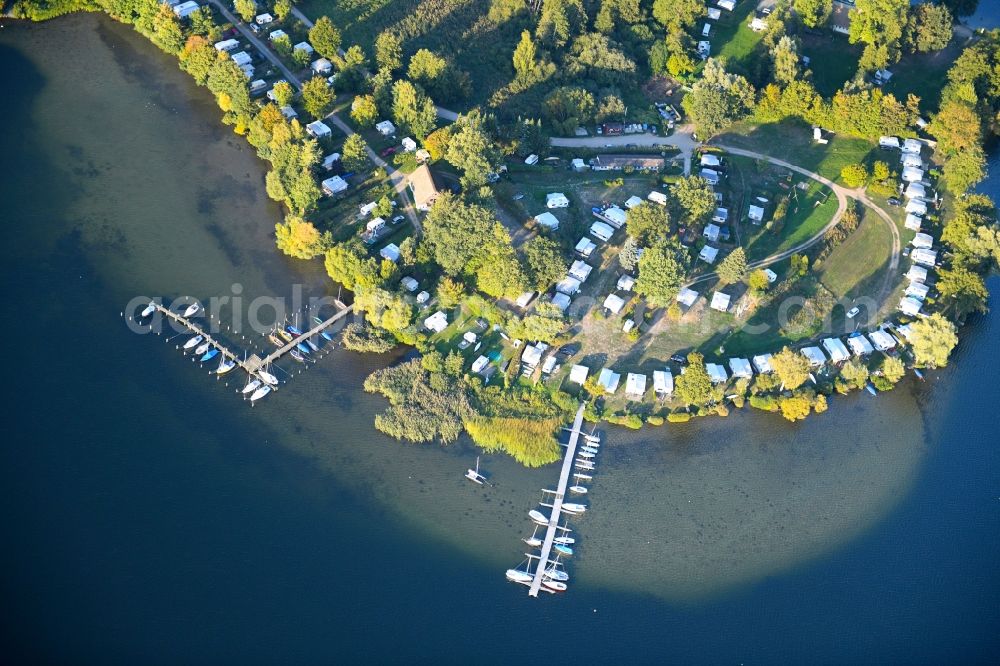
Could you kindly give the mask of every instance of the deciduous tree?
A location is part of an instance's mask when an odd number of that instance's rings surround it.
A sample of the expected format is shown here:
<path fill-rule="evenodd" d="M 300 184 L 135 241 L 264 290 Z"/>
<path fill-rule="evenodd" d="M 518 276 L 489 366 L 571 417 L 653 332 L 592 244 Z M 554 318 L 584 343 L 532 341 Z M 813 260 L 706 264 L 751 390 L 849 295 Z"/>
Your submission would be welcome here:
<path fill-rule="evenodd" d="M 567 266 L 560 247 L 556 242 L 545 236 L 537 236 L 527 241 L 522 247 L 522 252 L 529 285 L 534 290 L 544 290 L 548 288 L 565 274 Z"/>
<path fill-rule="evenodd" d="M 747 270 L 747 261 L 745 251 L 741 245 L 724 258 L 718 267 L 717 272 L 720 281 L 724 284 L 733 284 L 739 282 L 746 276 Z"/>
<path fill-rule="evenodd" d="M 786 389 L 793 390 L 802 385 L 809 377 L 810 368 L 807 360 L 804 356 L 786 347 L 781 351 L 771 357 L 771 366 Z"/>
<path fill-rule="evenodd" d="M 396 71 L 402 68 L 402 45 L 398 36 L 391 31 L 387 30 L 380 33 L 376 39 L 375 44 L 375 58 L 379 69 L 387 70 L 391 72 Z"/>
<path fill-rule="evenodd" d="M 911 324 L 911 333 L 909 339 L 917 364 L 923 367 L 935 368 L 942 367 L 946 365 L 951 352 L 958 343 L 957 330 L 954 324 L 939 313 L 935 313 L 927 317 L 920 319 Z"/>
<path fill-rule="evenodd" d="M 688 363 L 684 372 L 676 378 L 674 393 L 683 405 L 694 406 L 703 406 L 711 400 L 713 395 L 711 380 L 706 369 L 703 355 L 695 351 L 687 355 Z"/>
<path fill-rule="evenodd" d="M 345 169 L 351 172 L 358 172 L 364 170 L 369 164 L 369 158 L 367 152 L 367 145 L 361 135 L 357 134 L 349 135 L 343 144 L 341 160 Z"/>
<path fill-rule="evenodd" d="M 666 307 L 674 300 L 684 279 L 688 262 L 686 252 L 673 240 L 661 240 L 644 249 L 638 263 L 639 275 L 635 286 L 636 292 L 643 296 L 654 307 Z"/>
<path fill-rule="evenodd" d="M 326 81 L 323 77 L 313 77 L 303 84 L 301 93 L 303 106 L 307 112 L 316 119 L 322 119 L 327 114 L 333 101 L 333 95 Z"/>
<path fill-rule="evenodd" d="M 309 30 L 308 34 L 310 43 L 319 55 L 336 62 L 340 60 L 340 50 L 342 39 L 340 31 L 328 16 L 321 16 Z"/>
<path fill-rule="evenodd" d="M 286 254 L 293 257 L 303 259 L 311 259 L 323 253 L 325 249 L 322 235 L 312 223 L 296 216 L 287 216 L 285 223 L 279 223 L 275 226 L 277 247 Z"/>
<path fill-rule="evenodd" d="M 374 126 L 378 120 L 379 116 L 379 112 L 373 95 L 360 95 L 354 98 L 351 109 L 351 117 L 360 127 L 369 128 Z"/>
<path fill-rule="evenodd" d="M 832 11 L 832 0 L 794 0 L 793 5 L 796 13 L 804 25 L 810 28 L 816 28 L 825 24 Z"/>

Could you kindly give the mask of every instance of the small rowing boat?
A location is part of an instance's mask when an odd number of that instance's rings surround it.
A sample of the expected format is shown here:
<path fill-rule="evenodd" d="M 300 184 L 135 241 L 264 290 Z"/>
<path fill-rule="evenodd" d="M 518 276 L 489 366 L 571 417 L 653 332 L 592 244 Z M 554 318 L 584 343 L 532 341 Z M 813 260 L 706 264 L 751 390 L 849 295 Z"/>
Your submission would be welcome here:
<path fill-rule="evenodd" d="M 324 320 L 317 316 L 313 316 L 313 321 L 318 325 L 322 324 Z"/>
<path fill-rule="evenodd" d="M 293 340 L 293 336 L 288 332 L 284 330 L 278 330 L 277 332 L 279 336 L 287 342 L 291 342 Z"/>
<path fill-rule="evenodd" d="M 189 340 L 184 344 L 183 349 L 186 350 L 190 349 L 200 344 L 204 338 L 200 334 L 195 336 Z"/>
<path fill-rule="evenodd" d="M 212 359 L 221 352 L 216 348 L 212 348 L 205 352 L 201 358 L 199 362 L 206 362 Z"/>
<path fill-rule="evenodd" d="M 287 343 L 278 336 L 273 333 L 268 334 L 268 338 L 274 345 L 278 347 L 282 347 Z"/>

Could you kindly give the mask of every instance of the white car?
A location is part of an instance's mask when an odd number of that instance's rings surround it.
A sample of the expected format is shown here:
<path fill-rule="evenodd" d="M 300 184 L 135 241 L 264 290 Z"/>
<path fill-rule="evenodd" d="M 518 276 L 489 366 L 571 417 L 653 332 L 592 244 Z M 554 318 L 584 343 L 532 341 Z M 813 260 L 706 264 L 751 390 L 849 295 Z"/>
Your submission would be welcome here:
<path fill-rule="evenodd" d="M 846 316 L 848 319 L 852 319 L 858 315 L 860 311 L 860 308 L 856 306 L 847 311 Z"/>

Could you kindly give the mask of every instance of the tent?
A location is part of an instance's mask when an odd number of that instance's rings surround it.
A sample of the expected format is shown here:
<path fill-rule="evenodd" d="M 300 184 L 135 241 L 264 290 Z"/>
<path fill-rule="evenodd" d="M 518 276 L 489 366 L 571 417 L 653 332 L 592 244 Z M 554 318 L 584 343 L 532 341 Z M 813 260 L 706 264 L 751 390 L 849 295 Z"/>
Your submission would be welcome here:
<path fill-rule="evenodd" d="M 860 357 L 866 356 L 872 353 L 874 348 L 865 336 L 860 333 L 854 333 L 847 338 L 847 343 L 854 355 Z"/>
<path fill-rule="evenodd" d="M 700 253 L 699 258 L 709 264 L 713 264 L 716 259 L 719 249 L 711 246 L 705 245 Z"/>
<path fill-rule="evenodd" d="M 626 395 L 640 400 L 646 392 L 647 376 L 643 374 L 631 373 L 627 373 L 626 390 Z"/>
<path fill-rule="evenodd" d="M 723 312 L 727 312 L 729 308 L 731 298 L 730 295 L 720 292 L 714 292 L 710 306 L 713 309 Z"/>
<path fill-rule="evenodd" d="M 631 291 L 635 283 L 635 279 L 631 275 L 625 274 L 620 276 L 616 284 L 616 289 L 623 291 Z"/>
<path fill-rule="evenodd" d="M 759 374 L 770 374 L 773 370 L 771 363 L 772 354 L 755 355 L 752 360 L 752 364 Z"/>
<path fill-rule="evenodd" d="M 574 278 L 568 276 L 555 285 L 556 291 L 571 296 L 580 291 L 581 282 Z"/>
<path fill-rule="evenodd" d="M 626 209 L 631 209 L 643 203 L 643 201 L 640 197 L 633 195 L 626 200 L 624 206 L 625 204 Z"/>
<path fill-rule="evenodd" d="M 724 383 L 728 381 L 728 376 L 725 369 L 722 365 L 711 363 L 707 363 L 705 367 L 712 383 L 719 384 Z"/>
<path fill-rule="evenodd" d="M 917 248 L 911 254 L 911 259 L 918 264 L 929 267 L 933 267 L 936 263 L 936 251 L 924 248 Z"/>
<path fill-rule="evenodd" d="M 586 380 L 589 373 L 589 368 L 582 365 L 573 365 L 570 372 L 569 379 L 572 382 L 582 385 Z"/>
<path fill-rule="evenodd" d="M 675 299 L 682 305 L 686 307 L 691 307 L 698 297 L 699 293 L 688 288 L 682 288 Z"/>
<path fill-rule="evenodd" d="M 901 176 L 902 180 L 909 183 L 920 182 L 923 178 L 924 174 L 923 170 L 915 167 L 904 167 Z"/>
<path fill-rule="evenodd" d="M 333 68 L 332 62 L 326 58 L 319 58 L 311 63 L 311 69 L 315 74 L 322 75 L 326 75 L 331 73 Z"/>
<path fill-rule="evenodd" d="M 753 221 L 758 223 L 763 220 L 764 213 L 764 209 L 765 208 L 753 205 L 749 205 L 748 214 L 749 219 Z"/>
<path fill-rule="evenodd" d="M 916 233 L 911 242 L 914 248 L 918 248 L 929 249 L 933 247 L 934 240 L 933 237 L 925 233 Z"/>
<path fill-rule="evenodd" d="M 556 218 L 552 213 L 544 212 L 534 217 L 536 223 L 545 228 L 552 230 L 558 229 L 560 223 L 558 218 Z"/>
<path fill-rule="evenodd" d="M 556 292 L 557 293 L 553 295 L 551 300 L 552 304 L 564 312 L 566 311 L 571 303 L 571 297 L 565 294 Z"/>
<path fill-rule="evenodd" d="M 827 359 L 819 347 L 812 346 L 801 349 L 801 354 L 806 358 L 812 367 L 818 367 L 824 365 Z"/>
<path fill-rule="evenodd" d="M 922 222 L 922 218 L 919 216 L 912 213 L 907 213 L 904 225 L 907 229 L 918 232 L 920 231 Z"/>
<path fill-rule="evenodd" d="M 406 291 L 411 292 L 411 293 L 417 290 L 419 284 L 417 280 L 411 276 L 407 276 L 402 278 L 400 283 Z"/>
<path fill-rule="evenodd" d="M 832 362 L 837 363 L 847 360 L 850 356 L 848 350 L 842 341 L 838 338 L 827 338 L 822 341 L 822 345 L 829 355 Z"/>
<path fill-rule="evenodd" d="M 577 244 L 575 248 L 576 252 L 585 257 L 590 257 L 593 251 L 596 247 L 596 244 L 587 237 L 583 237 Z"/>
<path fill-rule="evenodd" d="M 905 208 L 905 212 L 915 214 L 921 216 L 925 215 L 927 212 L 927 204 L 925 200 L 914 198 L 908 201 Z"/>
<path fill-rule="evenodd" d="M 442 311 L 438 311 L 424 320 L 424 327 L 431 332 L 438 333 L 442 332 L 448 325 L 447 315 Z"/>
<path fill-rule="evenodd" d="M 912 282 L 923 282 L 926 280 L 928 273 L 926 268 L 916 265 L 912 265 L 905 276 Z"/>
<path fill-rule="evenodd" d="M 380 256 L 392 262 L 396 262 L 400 256 L 400 250 L 398 246 L 392 243 L 391 243 L 380 249 Z"/>
<path fill-rule="evenodd" d="M 926 190 L 923 184 L 919 182 L 910 182 L 907 186 L 904 192 L 904 197 L 908 199 L 919 198 L 924 199 L 928 196 Z"/>
<path fill-rule="evenodd" d="M 619 314 L 625 305 L 625 300 L 615 294 L 609 294 L 603 302 L 603 307 L 609 310 L 614 314 Z"/>
<path fill-rule="evenodd" d="M 729 361 L 729 366 L 732 372 L 733 378 L 753 378 L 753 371 L 750 361 L 744 358 L 731 358 Z"/>
<path fill-rule="evenodd" d="M 593 267 L 581 260 L 575 260 L 568 272 L 570 277 L 578 279 L 581 283 L 586 281 L 593 269 Z"/>
<path fill-rule="evenodd" d="M 626 223 L 626 212 L 617 206 L 611 206 L 603 211 L 602 215 L 616 228 L 620 228 Z"/>
<path fill-rule="evenodd" d="M 612 394 L 616 391 L 620 381 L 620 375 L 604 367 L 600 372 L 597 383 L 608 393 Z"/>
<path fill-rule="evenodd" d="M 720 227 L 715 224 L 710 223 L 705 226 L 703 234 L 710 242 L 715 242 L 718 240 L 720 232 Z"/>
<path fill-rule="evenodd" d="M 389 136 L 395 133 L 396 129 L 393 123 L 389 120 L 385 120 L 380 122 L 375 125 L 376 130 L 383 136 Z"/>
<path fill-rule="evenodd" d="M 895 340 L 887 333 L 883 330 L 879 329 L 870 333 L 868 336 L 875 348 L 880 351 L 886 351 L 895 347 Z"/>
<path fill-rule="evenodd" d="M 546 207 L 551 209 L 556 208 L 563 208 L 569 206 L 569 200 L 564 194 L 560 192 L 548 193 L 546 196 Z"/>
<path fill-rule="evenodd" d="M 612 237 L 614 230 L 611 226 L 603 222 L 594 222 L 590 229 L 590 234 L 602 241 L 607 242 Z"/>
<path fill-rule="evenodd" d="M 672 373 L 668 370 L 657 370 L 653 372 L 653 380 L 654 392 L 660 396 L 665 396 L 671 394 L 673 391 L 674 386 Z"/>
<path fill-rule="evenodd" d="M 700 156 L 700 165 L 704 167 L 716 167 L 720 166 L 720 162 L 719 158 L 715 154 L 707 153 Z"/>
<path fill-rule="evenodd" d="M 914 316 L 919 316 L 922 305 L 921 301 L 915 298 L 907 296 L 901 299 L 898 309 L 905 315 L 913 317 Z"/>

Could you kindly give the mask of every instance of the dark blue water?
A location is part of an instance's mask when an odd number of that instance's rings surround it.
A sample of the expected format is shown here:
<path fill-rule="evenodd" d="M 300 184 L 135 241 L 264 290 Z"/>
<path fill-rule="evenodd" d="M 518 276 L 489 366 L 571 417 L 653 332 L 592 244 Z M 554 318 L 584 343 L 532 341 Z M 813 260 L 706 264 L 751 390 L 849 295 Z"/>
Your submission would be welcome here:
<path fill-rule="evenodd" d="M 325 424 L 326 437 L 305 442 L 275 402 L 261 419 L 183 362 L 169 346 L 128 333 L 117 313 L 136 285 L 198 283 L 210 294 L 237 278 L 262 290 L 316 277 L 272 255 L 267 227 L 276 211 L 252 193 L 262 178 L 236 138 L 212 122 L 218 112 L 176 72 L 156 74 L 168 61 L 120 26 L 78 16 L 45 26 L 7 26 L 0 31 L 0 113 L 6 128 L 0 135 L 2 262 L 5 434 L 0 453 L 0 514 L 6 519 L 0 570 L 4 614 L 0 642 L 5 661 L 79 663 L 194 662 L 508 662 L 513 659 L 706 663 L 995 663 L 1000 642 L 1000 429 L 996 417 L 995 361 L 1000 351 L 995 313 L 966 326 L 953 366 L 914 388 L 923 415 L 926 455 L 905 497 L 871 529 L 807 563 L 708 599 L 681 603 L 581 585 L 563 597 L 528 600 L 522 588 L 504 583 L 497 569 L 405 524 L 379 500 L 381 489 L 339 480 L 316 462 L 327 448 L 393 447 L 371 431 L 373 401 L 359 394 L 360 381 L 381 360 L 344 356 L 321 395 L 280 395 L 306 404 Z M 166 245 L 174 232 L 197 237 L 203 227 L 233 224 L 221 202 L 247 200 L 241 219 L 264 229 L 227 239 L 225 229 L 213 231 L 230 264 L 210 255 L 153 266 L 144 245 Z M 48 69 L 42 52 L 59 55 L 71 39 L 74 53 L 116 60 L 124 79 L 106 72 L 94 98 Z M 105 153 L 81 139 L 82 149 L 62 152 L 59 124 L 77 124 L 94 136 L 106 116 L 130 120 L 108 133 L 122 138 Z M 864 417 L 874 437 L 883 437 L 888 415 L 836 405 L 818 422 L 830 424 L 829 443 L 837 444 L 837 422 Z M 206 128 L 192 134 L 175 128 L 142 134 L 143 119 L 164 111 Z M 220 203 L 188 216 L 185 207 L 208 183 Z M 143 106 L 159 76 L 176 87 L 156 108 Z M 148 157 L 123 176 L 113 162 L 138 150 Z M 1000 198 L 1000 162 L 995 161 L 985 191 Z M 128 224 L 101 216 L 103 211 L 130 210 Z M 159 193 L 170 205 L 140 206 Z M 186 155 L 184 166 L 169 163 L 172 153 Z M 792 432 L 775 422 L 776 438 Z"/>

